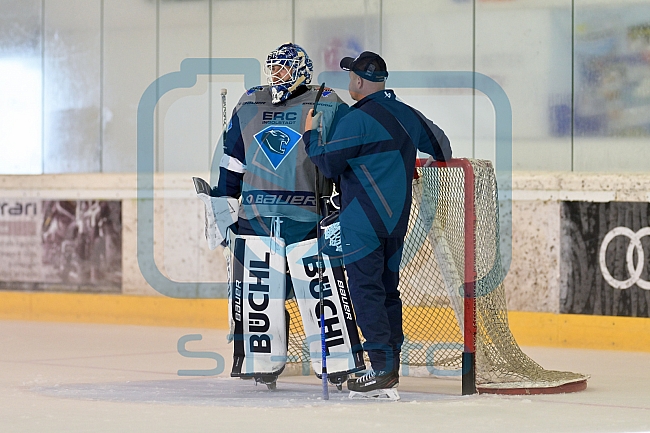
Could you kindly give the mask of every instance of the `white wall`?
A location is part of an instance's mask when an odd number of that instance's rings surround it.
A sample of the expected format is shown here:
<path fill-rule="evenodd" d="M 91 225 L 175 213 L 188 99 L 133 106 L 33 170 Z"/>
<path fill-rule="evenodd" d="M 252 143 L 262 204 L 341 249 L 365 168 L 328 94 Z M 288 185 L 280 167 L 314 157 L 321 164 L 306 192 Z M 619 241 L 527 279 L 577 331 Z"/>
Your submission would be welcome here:
<path fill-rule="evenodd" d="M 561 219 L 560 214 L 561 201 L 597 201 L 650 202 L 650 175 L 523 172 L 515 172 L 513 176 L 512 247 L 512 261 L 505 283 L 509 309 L 522 311 L 559 312 L 561 287 L 560 266 Z M 203 233 L 203 204 L 194 195 L 190 174 L 177 173 L 173 175 L 165 175 L 169 187 L 165 192 L 156 195 L 154 221 L 154 259 L 157 267 L 168 279 L 178 282 L 225 283 L 227 278 L 225 261 L 220 250 L 209 251 Z M 122 201 L 122 293 L 134 295 L 150 295 L 159 293 L 147 283 L 139 269 L 137 257 L 137 203 L 136 176 L 132 174 L 102 174 L 78 175 L 0 176 L 0 198 L 9 202 L 18 198 L 39 200 L 56 199 L 102 199 Z M 155 180 L 162 181 L 161 175 Z"/>
<path fill-rule="evenodd" d="M 144 90 L 158 77 L 178 70 L 185 57 L 228 57 L 264 59 L 270 49 L 292 39 L 305 46 L 315 61 L 315 77 L 323 70 L 336 69 L 337 58 L 366 49 L 381 51 L 391 70 L 476 71 L 494 78 L 506 91 L 513 109 L 513 167 L 521 170 L 630 172 L 646 170 L 650 127 L 638 113 L 648 112 L 649 97 L 627 98 L 627 94 L 643 94 L 643 83 L 650 83 L 650 68 L 641 62 L 637 68 L 625 58 L 650 48 L 625 36 L 631 26 L 650 22 L 650 0 L 603 1 L 595 0 L 514 0 L 506 2 L 479 0 L 245 0 L 208 0 L 186 1 L 160 0 L 0 0 L 0 59 L 21 58 L 42 74 L 42 120 L 36 116 L 31 122 L 42 123 L 42 147 L 0 133 L 0 148 L 4 155 L 14 155 L 7 150 L 34 147 L 32 156 L 42 160 L 40 167 L 26 158 L 3 163 L 2 168 L 24 164 L 24 173 L 109 172 L 133 172 L 136 168 L 137 107 Z M 219 89 L 228 88 L 228 112 L 232 109 L 244 87 L 240 76 L 218 76 L 200 81 L 195 88 L 169 93 L 158 104 L 156 170 L 163 172 L 204 170 L 208 165 L 221 129 Z M 475 96 L 466 91 L 419 89 L 401 92 L 404 99 L 420 108 L 450 134 L 456 155 L 492 158 L 494 150 L 494 114 L 489 101 L 480 92 Z M 585 40 L 603 41 L 592 29 L 602 28 L 617 35 L 619 47 L 612 54 L 623 61 L 602 68 L 603 81 L 619 66 L 624 76 L 607 100 L 607 84 L 587 82 L 582 74 Z M 594 110 L 604 103 L 608 130 L 584 134 L 579 129 L 571 136 L 569 110 L 567 132 L 554 133 L 553 110 L 575 107 L 585 110 L 584 95 L 601 94 L 594 102 Z M 636 129 L 624 125 L 638 116 Z"/>

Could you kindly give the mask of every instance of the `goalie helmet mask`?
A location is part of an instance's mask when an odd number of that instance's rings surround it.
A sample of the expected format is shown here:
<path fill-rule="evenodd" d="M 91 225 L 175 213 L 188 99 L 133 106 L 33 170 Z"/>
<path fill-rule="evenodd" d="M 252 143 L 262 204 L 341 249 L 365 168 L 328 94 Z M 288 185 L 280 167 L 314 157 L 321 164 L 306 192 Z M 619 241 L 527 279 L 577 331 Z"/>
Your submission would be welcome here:
<path fill-rule="evenodd" d="M 306 85 L 310 83 L 313 71 L 313 64 L 309 57 L 303 48 L 293 43 L 286 43 L 274 50 L 268 55 L 265 66 L 265 71 L 272 95 L 272 103 L 276 104 L 287 100 L 294 91 L 301 85 Z M 273 70 L 275 66 L 279 66 L 276 71 Z"/>

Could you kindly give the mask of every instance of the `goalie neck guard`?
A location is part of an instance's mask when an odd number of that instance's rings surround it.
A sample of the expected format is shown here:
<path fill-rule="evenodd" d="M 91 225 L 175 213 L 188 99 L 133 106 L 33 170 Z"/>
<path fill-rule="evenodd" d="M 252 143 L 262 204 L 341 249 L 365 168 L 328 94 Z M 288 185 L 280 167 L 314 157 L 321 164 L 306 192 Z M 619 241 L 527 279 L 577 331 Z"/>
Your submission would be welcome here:
<path fill-rule="evenodd" d="M 276 104 L 287 100 L 294 91 L 301 85 L 306 85 L 310 83 L 313 71 L 313 64 L 309 57 L 303 48 L 293 43 L 286 43 L 271 52 L 267 57 L 265 65 L 265 72 L 272 95 L 272 103 Z M 279 70 L 273 71 L 274 66 L 279 66 Z"/>

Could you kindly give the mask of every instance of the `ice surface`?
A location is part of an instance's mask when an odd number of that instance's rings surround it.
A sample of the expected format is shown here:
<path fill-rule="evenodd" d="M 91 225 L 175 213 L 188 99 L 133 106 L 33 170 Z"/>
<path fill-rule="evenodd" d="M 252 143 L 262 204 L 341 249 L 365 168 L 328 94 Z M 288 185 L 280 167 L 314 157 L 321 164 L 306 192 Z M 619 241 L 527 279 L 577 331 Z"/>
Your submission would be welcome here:
<path fill-rule="evenodd" d="M 344 388 L 340 392 L 334 387 L 330 387 L 330 400 L 325 402 L 322 398 L 322 387 L 317 385 L 283 382 L 278 382 L 276 390 L 270 392 L 265 385 L 260 384 L 256 386 L 253 380 L 243 380 L 236 378 L 203 378 L 197 379 L 150 381 L 143 381 L 123 383 L 76 384 L 32 387 L 30 391 L 53 397 L 87 400 L 141 403 L 185 405 L 253 407 L 292 407 L 337 404 L 342 404 L 355 406 L 361 404 L 376 404 L 376 401 L 352 400 L 348 398 L 349 392 Z M 453 396 L 431 393 L 406 392 L 400 391 L 401 403 L 432 401 L 457 398 Z"/>
<path fill-rule="evenodd" d="M 339 393 L 331 386 L 330 401 L 322 401 L 320 383 L 314 376 L 280 377 L 277 392 L 269 392 L 264 385 L 255 386 L 253 382 L 229 377 L 232 346 L 226 344 L 224 330 L 113 325 L 0 321 L 0 433 L 208 432 L 261 433 L 278 433 L 334 431 L 338 433 L 475 431 L 483 433 L 536 432 L 650 432 L 650 353 L 524 347 L 524 351 L 546 368 L 584 372 L 591 375 L 588 390 L 573 394 L 532 396 L 461 396 L 461 382 L 457 380 L 402 377 L 399 386 L 400 402 L 349 400 L 347 392 Z M 187 342 L 187 351 L 219 353 L 221 357 L 219 376 L 178 376 L 178 370 L 208 371 L 215 368 L 216 359 L 183 357 L 176 348 L 180 338 L 190 334 L 202 334 L 202 340 Z"/>

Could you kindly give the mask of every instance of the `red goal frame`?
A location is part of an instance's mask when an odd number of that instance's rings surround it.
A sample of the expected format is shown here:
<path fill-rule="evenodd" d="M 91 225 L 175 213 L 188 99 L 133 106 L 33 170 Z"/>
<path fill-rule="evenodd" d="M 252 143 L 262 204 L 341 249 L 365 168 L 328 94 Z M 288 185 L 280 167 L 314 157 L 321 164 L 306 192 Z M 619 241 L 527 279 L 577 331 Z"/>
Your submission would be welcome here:
<path fill-rule="evenodd" d="M 485 393 L 509 395 L 523 395 L 546 394 L 568 393 L 581 391 L 587 388 L 587 376 L 582 380 L 565 383 L 557 386 L 541 387 L 484 387 L 476 385 L 476 340 L 477 336 L 476 313 L 476 284 L 477 276 L 475 264 L 476 260 L 475 253 L 476 218 L 475 207 L 475 176 L 470 160 L 463 158 L 459 158 L 446 161 L 433 161 L 427 166 L 442 168 L 446 167 L 462 169 L 464 174 L 464 246 L 465 250 L 464 271 L 464 321 L 462 365 L 462 394 L 467 395 L 479 393 Z M 417 159 L 415 167 L 424 167 L 427 159 Z M 414 176 L 416 180 L 419 176 L 416 169 Z"/>

